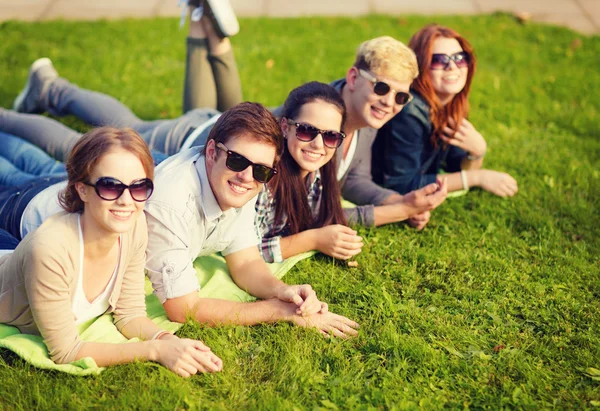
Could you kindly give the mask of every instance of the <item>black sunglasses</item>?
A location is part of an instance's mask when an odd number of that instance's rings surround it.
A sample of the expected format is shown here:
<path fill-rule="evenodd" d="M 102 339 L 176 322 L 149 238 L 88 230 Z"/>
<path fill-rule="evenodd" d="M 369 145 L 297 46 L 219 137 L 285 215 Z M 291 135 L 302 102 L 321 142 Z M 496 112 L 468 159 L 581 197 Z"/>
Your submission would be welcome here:
<path fill-rule="evenodd" d="M 292 125 L 296 126 L 296 137 L 301 141 L 308 142 L 314 140 L 320 133 L 322 137 L 324 145 L 330 148 L 336 148 L 340 146 L 346 136 L 343 132 L 341 132 L 330 130 L 321 130 L 309 124 L 296 122 L 290 119 L 286 119 L 288 125 Z"/>
<path fill-rule="evenodd" d="M 430 69 L 435 70 L 443 70 L 447 69 L 451 61 L 455 61 L 454 62 L 457 68 L 461 68 L 468 67 L 469 59 L 469 54 L 464 51 L 458 52 L 452 55 L 442 54 L 433 54 L 431 60 Z"/>
<path fill-rule="evenodd" d="M 108 201 L 113 201 L 121 197 L 124 191 L 128 189 L 133 200 L 139 202 L 145 201 L 150 197 L 153 192 L 154 187 L 152 179 L 145 178 L 134 180 L 129 186 L 117 179 L 112 177 L 100 177 L 95 184 L 85 182 L 86 185 L 94 187 L 97 194 L 101 199 Z"/>
<path fill-rule="evenodd" d="M 255 180 L 261 183 L 268 183 L 277 172 L 277 170 L 271 167 L 265 166 L 267 165 L 257 164 L 252 162 L 242 155 L 230 150 L 222 143 L 217 143 L 216 147 L 226 152 L 227 154 L 226 167 L 235 172 L 240 172 L 248 168 L 248 166 L 252 166 L 252 175 Z"/>
<path fill-rule="evenodd" d="M 396 104 L 400 105 L 404 105 L 412 100 L 412 95 L 406 92 L 393 90 L 388 84 L 382 81 L 378 81 L 376 78 L 366 71 L 362 69 L 359 69 L 359 74 L 364 78 L 374 84 L 373 90 L 377 95 L 381 96 L 385 96 L 392 90 L 395 94 L 395 100 Z"/>

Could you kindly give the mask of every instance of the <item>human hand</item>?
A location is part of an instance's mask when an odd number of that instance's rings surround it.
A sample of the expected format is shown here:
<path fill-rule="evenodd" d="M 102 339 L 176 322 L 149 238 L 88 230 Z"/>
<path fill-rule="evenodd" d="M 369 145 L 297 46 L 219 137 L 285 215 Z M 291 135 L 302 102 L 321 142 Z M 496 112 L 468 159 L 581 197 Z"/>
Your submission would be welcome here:
<path fill-rule="evenodd" d="M 448 144 L 456 146 L 466 151 L 473 157 L 483 156 L 487 150 L 487 145 L 483 137 L 467 119 L 463 119 L 457 128 L 455 123 L 451 118 L 449 122 L 450 127 L 444 127 L 443 134 L 440 138 Z"/>
<path fill-rule="evenodd" d="M 420 189 L 412 191 L 403 196 L 401 203 L 403 206 L 408 208 L 407 213 L 409 217 L 409 222 L 414 217 L 430 211 L 434 209 L 444 202 L 447 196 L 447 184 L 445 179 L 438 178 L 437 182 L 428 185 Z M 422 220 L 422 218 L 417 218 L 417 220 Z M 427 221 L 430 219 L 427 216 Z"/>
<path fill-rule="evenodd" d="M 344 225 L 336 224 L 316 229 L 316 249 L 322 253 L 338 259 L 346 260 L 360 253 L 361 249 L 363 245 L 362 238 L 358 236 L 356 231 Z"/>
<path fill-rule="evenodd" d="M 222 370 L 223 366 L 222 360 L 218 357 L 204 344 L 200 341 L 189 339 L 178 339 L 159 340 L 153 341 L 157 346 L 158 362 L 179 375 L 184 377 L 188 377 L 194 375 L 198 372 L 217 372 Z"/>
<path fill-rule="evenodd" d="M 481 176 L 479 186 L 484 190 L 501 197 L 505 197 L 507 196 L 512 197 L 517 193 L 518 189 L 517 181 L 513 177 L 506 173 L 492 170 L 480 170 Z"/>
<path fill-rule="evenodd" d="M 431 215 L 429 211 L 425 211 L 425 212 L 413 216 L 408 219 L 408 224 L 412 227 L 419 231 L 423 229 L 426 225 L 430 219 L 430 215 Z"/>
<path fill-rule="evenodd" d="M 310 285 L 305 284 L 303 285 L 293 285 L 291 286 L 287 285 L 280 290 L 277 294 L 277 298 L 282 301 L 295 304 L 296 308 L 296 314 L 302 316 L 315 314 L 323 310 L 323 304 L 324 304 L 326 308 L 327 304 L 320 302 L 317 297 L 315 292 Z"/>
<path fill-rule="evenodd" d="M 325 336 L 329 336 L 331 334 L 336 337 L 345 339 L 356 336 L 358 333 L 359 324 L 343 316 L 328 311 L 326 312 L 304 317 L 300 316 L 293 316 L 291 320 L 296 325 L 307 328 L 316 328 Z"/>

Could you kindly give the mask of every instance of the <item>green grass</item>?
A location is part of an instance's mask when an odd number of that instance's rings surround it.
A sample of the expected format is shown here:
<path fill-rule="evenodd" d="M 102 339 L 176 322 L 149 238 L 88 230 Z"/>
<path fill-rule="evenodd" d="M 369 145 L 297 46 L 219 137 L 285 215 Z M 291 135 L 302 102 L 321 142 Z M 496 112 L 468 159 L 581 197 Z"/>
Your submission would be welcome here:
<path fill-rule="evenodd" d="M 181 379 L 158 365 L 146 363 L 112 367 L 97 377 L 82 378 L 34 369 L 7 350 L 0 353 L 0 408 L 23 409 L 137 408 L 142 409 L 226 409 L 521 408 L 579 408 L 600 406 L 600 381 L 589 376 L 589 368 L 600 369 L 600 212 L 600 109 L 598 63 L 600 37 L 586 37 L 559 27 L 519 24 L 505 14 L 478 17 L 437 17 L 436 21 L 453 27 L 472 41 L 480 61 L 472 93 L 472 119 L 490 145 L 485 166 L 509 172 L 519 180 L 520 194 L 507 201 L 479 191 L 448 201 L 435 212 L 428 227 L 420 234 L 402 225 L 361 232 L 367 239 L 357 269 L 348 269 L 321 256 L 302 262 L 285 278 L 288 282 L 310 282 L 332 309 L 362 323 L 361 335 L 352 341 L 326 340 L 313 331 L 282 324 L 272 326 L 207 328 L 188 323 L 179 335 L 204 339 L 225 362 L 223 373 Z M 9 107 L 24 82 L 30 62 L 41 56 L 50 56 L 61 74 L 78 84 L 116 96 L 145 119 L 180 115 L 184 62 L 184 32 L 178 31 L 175 18 L 155 20 L 84 23 L 4 23 L 0 25 L 0 106 Z M 242 33 L 234 39 L 246 99 L 279 105 L 291 88 L 309 80 L 331 81 L 344 75 L 359 41 L 386 33 L 405 41 L 431 18 L 374 16 L 360 19 L 242 19 Z M 83 127 L 72 119 L 65 119 L 66 124 Z"/>

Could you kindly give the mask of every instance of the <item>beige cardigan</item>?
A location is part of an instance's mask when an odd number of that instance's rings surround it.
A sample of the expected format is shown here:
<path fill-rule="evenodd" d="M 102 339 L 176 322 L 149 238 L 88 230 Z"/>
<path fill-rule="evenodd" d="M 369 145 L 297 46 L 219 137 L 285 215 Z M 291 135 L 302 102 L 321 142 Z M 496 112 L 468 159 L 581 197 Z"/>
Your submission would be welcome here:
<path fill-rule="evenodd" d="M 41 335 L 49 351 L 51 359 L 57 363 L 67 363 L 75 360 L 77 354 L 83 343 L 79 336 L 72 310 L 72 305 L 76 290 L 81 261 L 78 225 L 78 214 L 62 212 L 48 219 L 35 231 L 31 233 L 19 244 L 14 253 L 0 257 L 0 323 L 16 326 L 23 333 Z M 109 312 L 114 312 L 114 322 L 119 331 L 134 318 L 146 316 L 144 288 L 144 276 L 145 254 L 148 237 L 145 216 L 142 212 L 133 229 L 122 235 L 122 241 L 119 268 L 113 291 L 109 297 Z"/>

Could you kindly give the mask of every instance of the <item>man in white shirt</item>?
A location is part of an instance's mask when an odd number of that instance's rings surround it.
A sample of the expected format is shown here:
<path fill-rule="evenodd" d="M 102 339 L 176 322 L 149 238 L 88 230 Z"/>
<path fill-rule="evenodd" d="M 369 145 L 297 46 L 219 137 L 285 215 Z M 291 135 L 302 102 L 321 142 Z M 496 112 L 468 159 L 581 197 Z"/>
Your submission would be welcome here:
<path fill-rule="evenodd" d="M 268 110 L 256 103 L 243 103 L 223 113 L 211 131 L 206 146 L 183 151 L 166 160 L 157 168 L 155 176 L 155 191 L 146 204 L 149 238 L 146 267 L 155 292 L 172 321 L 184 322 L 188 315 L 201 322 L 213 325 L 225 323 L 248 325 L 267 322 L 288 321 L 301 326 L 314 326 L 324 333 L 343 337 L 355 335 L 356 322 L 327 311 L 327 304 L 319 301 L 310 285 L 287 285 L 273 276 L 258 251 L 258 240 L 254 227 L 254 207 L 257 194 L 271 175 L 280 153 L 283 138 L 278 123 Z M 211 254 L 220 251 L 224 256 L 233 279 L 238 286 L 262 301 L 247 303 L 198 297 L 199 283 L 192 263 L 198 256 Z"/>

